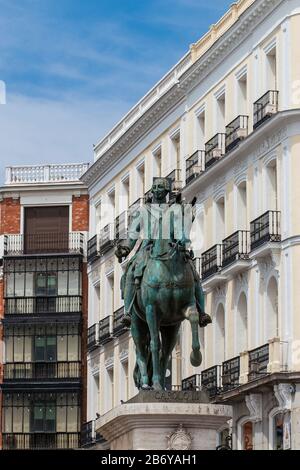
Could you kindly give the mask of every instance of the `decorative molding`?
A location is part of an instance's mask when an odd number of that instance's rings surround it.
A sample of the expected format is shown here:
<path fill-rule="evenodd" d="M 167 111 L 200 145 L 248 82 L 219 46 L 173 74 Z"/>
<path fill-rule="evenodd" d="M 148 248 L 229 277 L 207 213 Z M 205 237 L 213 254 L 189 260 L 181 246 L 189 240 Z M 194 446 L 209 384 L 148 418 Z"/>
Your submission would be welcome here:
<path fill-rule="evenodd" d="M 249 418 L 253 423 L 258 422 L 262 420 L 262 396 L 261 394 L 257 394 L 251 393 L 251 394 L 245 396 L 245 402 L 250 414 Z"/>
<path fill-rule="evenodd" d="M 114 356 L 111 356 L 107 358 L 104 363 L 106 369 L 109 370 L 113 369 L 114 363 Z"/>
<path fill-rule="evenodd" d="M 187 432 L 184 428 L 182 424 L 180 424 L 177 429 L 177 430 L 171 433 L 166 436 L 167 440 L 167 450 L 191 450 L 192 441 L 193 439 L 190 433 Z"/>
<path fill-rule="evenodd" d="M 277 39 L 275 36 L 267 45 L 267 46 L 263 47 L 265 48 L 263 49 L 265 54 L 267 55 L 276 47 Z"/>
<path fill-rule="evenodd" d="M 255 152 L 255 158 L 258 159 L 265 155 L 265 154 L 271 150 L 283 140 L 287 137 L 287 127 L 283 127 L 278 131 L 265 139 L 258 147 Z"/>
<path fill-rule="evenodd" d="M 127 362 L 128 358 L 128 349 L 122 349 L 119 354 L 119 359 L 121 363 L 126 362 Z"/>
<path fill-rule="evenodd" d="M 279 383 L 274 385 L 274 394 L 278 402 L 279 408 L 283 411 L 290 411 L 291 409 L 292 403 L 292 399 L 293 387 L 291 384 L 287 383 Z"/>
<path fill-rule="evenodd" d="M 206 104 L 204 102 L 202 105 L 198 107 L 195 111 L 195 116 L 198 118 L 204 113 L 206 108 Z"/>
<path fill-rule="evenodd" d="M 236 80 L 240 81 L 238 80 L 241 80 L 246 74 L 247 76 L 248 69 L 247 64 L 246 64 L 235 74 Z"/>
<path fill-rule="evenodd" d="M 90 186 L 99 178 L 99 174 L 105 174 L 121 158 L 159 121 L 177 104 L 214 69 L 236 48 L 253 32 L 260 22 L 270 14 L 283 0 L 258 0 L 248 7 L 248 9 L 238 19 L 207 51 L 181 74 L 178 80 L 163 94 L 123 133 L 112 144 L 108 143 L 108 148 L 99 157 L 82 178 L 85 183 Z M 98 147 L 105 146 L 105 138 L 96 146 Z M 125 116 L 124 121 L 129 119 Z M 111 131 L 116 132 L 117 128 Z"/>
<path fill-rule="evenodd" d="M 224 83 L 214 94 L 215 99 L 217 100 L 219 99 L 225 94 L 226 90 L 226 86 Z"/>

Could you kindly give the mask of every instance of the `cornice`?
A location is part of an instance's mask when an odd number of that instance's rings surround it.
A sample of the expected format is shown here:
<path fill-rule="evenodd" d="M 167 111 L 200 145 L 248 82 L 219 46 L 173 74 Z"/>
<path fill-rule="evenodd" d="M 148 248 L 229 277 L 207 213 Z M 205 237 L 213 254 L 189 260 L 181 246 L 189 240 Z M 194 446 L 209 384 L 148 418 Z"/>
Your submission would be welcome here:
<path fill-rule="evenodd" d="M 230 28 L 214 43 L 212 47 L 182 74 L 175 85 L 174 85 L 163 95 L 102 155 L 95 162 L 80 179 L 90 187 L 96 182 L 99 177 L 107 173 L 116 163 L 123 156 L 139 141 L 149 132 L 151 128 L 161 120 L 166 115 L 182 100 L 186 98 L 187 94 L 194 88 L 235 49 L 239 46 L 244 39 L 251 34 L 261 21 L 269 15 L 280 4 L 285 0 L 258 0 L 248 7 L 248 8 Z"/>

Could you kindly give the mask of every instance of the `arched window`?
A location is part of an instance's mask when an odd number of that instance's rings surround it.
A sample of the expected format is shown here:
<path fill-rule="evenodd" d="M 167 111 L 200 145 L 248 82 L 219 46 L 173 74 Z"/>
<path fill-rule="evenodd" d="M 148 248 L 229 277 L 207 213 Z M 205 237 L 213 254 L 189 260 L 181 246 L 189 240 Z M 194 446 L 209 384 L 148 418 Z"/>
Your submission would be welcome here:
<path fill-rule="evenodd" d="M 225 313 L 223 304 L 219 304 L 216 312 L 215 325 L 215 356 L 216 364 L 221 364 L 225 359 Z"/>
<path fill-rule="evenodd" d="M 236 326 L 237 324 L 236 333 L 237 354 L 244 351 L 248 350 L 248 340 L 247 317 L 247 301 L 245 293 L 242 293 L 239 298 L 237 308 L 237 319 Z"/>
<path fill-rule="evenodd" d="M 265 317 L 265 322 L 266 340 L 268 340 L 278 336 L 278 287 L 277 280 L 273 276 L 268 283 L 266 300 L 267 300 L 266 306 Z"/>
<path fill-rule="evenodd" d="M 278 193 L 277 182 L 277 164 L 276 159 L 273 159 L 266 167 L 266 184 L 265 188 L 266 194 L 266 210 L 272 210 L 276 211 L 278 208 L 278 203 L 277 205 L 278 200 L 278 196 L 277 191 Z"/>
<path fill-rule="evenodd" d="M 250 421 L 249 421 L 245 423 L 242 428 L 242 449 L 245 450 L 253 450 L 253 423 Z"/>
<path fill-rule="evenodd" d="M 241 182 L 238 187 L 237 185 L 237 229 L 240 230 L 247 230 L 248 225 L 247 208 L 247 188 L 246 181 Z"/>

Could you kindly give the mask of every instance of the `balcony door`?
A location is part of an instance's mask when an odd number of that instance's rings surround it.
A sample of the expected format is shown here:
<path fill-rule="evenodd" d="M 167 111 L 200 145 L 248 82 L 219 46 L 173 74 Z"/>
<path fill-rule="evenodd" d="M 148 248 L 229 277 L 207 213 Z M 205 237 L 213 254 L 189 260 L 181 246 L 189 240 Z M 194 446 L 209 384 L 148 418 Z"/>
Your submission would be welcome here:
<path fill-rule="evenodd" d="M 38 402 L 33 405 L 31 412 L 31 422 L 30 449 L 40 449 L 53 448 L 55 447 L 56 419 L 56 406 L 55 402 Z"/>
<path fill-rule="evenodd" d="M 34 358 L 35 378 L 43 379 L 50 378 L 55 378 L 57 374 L 56 373 L 57 349 L 57 336 L 36 336 L 34 339 Z"/>
<path fill-rule="evenodd" d="M 67 252 L 68 248 L 69 228 L 69 206 L 54 206 L 52 207 L 35 207 L 25 208 L 24 242 L 24 247 L 25 253 L 56 253 Z"/>

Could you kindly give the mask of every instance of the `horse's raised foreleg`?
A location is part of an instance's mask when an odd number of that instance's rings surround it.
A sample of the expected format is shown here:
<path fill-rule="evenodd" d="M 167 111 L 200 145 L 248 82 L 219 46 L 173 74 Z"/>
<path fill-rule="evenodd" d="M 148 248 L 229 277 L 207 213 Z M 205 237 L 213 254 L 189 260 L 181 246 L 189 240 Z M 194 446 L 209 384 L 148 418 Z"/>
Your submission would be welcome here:
<path fill-rule="evenodd" d="M 153 373 L 152 381 L 154 390 L 161 390 L 162 388 L 161 384 L 160 363 L 159 358 L 161 343 L 160 345 L 159 328 L 159 324 L 154 306 L 152 305 L 146 305 L 146 317 L 148 326 L 150 333 L 150 347 L 152 355 Z"/>
<path fill-rule="evenodd" d="M 161 326 L 160 330 L 161 332 L 162 343 L 161 366 L 161 384 L 164 389 L 165 386 L 165 380 L 166 372 L 171 356 L 173 350 L 176 344 L 178 336 L 178 332 L 180 328 L 180 324 L 165 326 Z"/>
<path fill-rule="evenodd" d="M 140 383 L 136 385 L 140 388 L 146 389 L 150 387 L 150 379 L 148 375 L 147 365 L 148 361 L 148 341 L 149 333 L 147 324 L 142 321 L 134 312 L 131 319 L 131 332 L 133 340 L 135 344 L 136 350 L 136 361 L 138 365 L 140 373 Z"/>
<path fill-rule="evenodd" d="M 200 349 L 199 334 L 198 327 L 199 315 L 197 310 L 196 305 L 187 308 L 186 313 L 185 311 L 185 316 L 189 321 L 191 325 L 192 335 L 192 351 L 190 357 L 191 364 L 195 367 L 201 366 L 200 365 L 202 361 L 202 355 Z"/>

